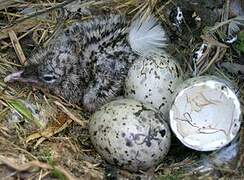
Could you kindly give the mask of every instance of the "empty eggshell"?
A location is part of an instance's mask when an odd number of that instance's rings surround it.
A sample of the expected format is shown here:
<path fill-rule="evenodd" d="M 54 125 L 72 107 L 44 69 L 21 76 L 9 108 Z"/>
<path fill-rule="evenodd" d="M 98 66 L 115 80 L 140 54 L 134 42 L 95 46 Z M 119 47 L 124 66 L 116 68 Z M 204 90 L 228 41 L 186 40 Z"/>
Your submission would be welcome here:
<path fill-rule="evenodd" d="M 131 171 L 147 170 L 149 168 L 158 164 L 168 152 L 170 145 L 170 131 L 166 122 L 162 118 L 159 112 L 149 105 L 141 104 L 143 103 L 130 99 L 121 99 L 109 103 L 103 106 L 96 112 L 92 115 L 89 125 L 89 132 L 93 145 L 98 152 L 106 161 L 110 163 Z"/>
<path fill-rule="evenodd" d="M 168 54 L 163 54 L 165 55 L 160 55 L 148 57 L 142 57 L 135 62 L 130 69 L 126 80 L 125 91 L 126 96 L 140 101 L 146 103 L 152 104 L 152 105 L 160 110 L 164 115 L 168 115 L 169 110 L 171 106 L 172 100 L 172 95 L 175 89 L 182 81 L 182 72 L 180 67 L 176 61 Z"/>
<path fill-rule="evenodd" d="M 170 113 L 170 125 L 177 138 L 185 145 L 190 148 L 200 151 L 210 151 L 219 149 L 232 141 L 237 134 L 240 128 L 241 118 L 241 114 L 240 103 L 229 82 L 225 81 L 213 76 L 203 76 L 190 79 L 183 83 L 176 92 L 175 98 Z"/>

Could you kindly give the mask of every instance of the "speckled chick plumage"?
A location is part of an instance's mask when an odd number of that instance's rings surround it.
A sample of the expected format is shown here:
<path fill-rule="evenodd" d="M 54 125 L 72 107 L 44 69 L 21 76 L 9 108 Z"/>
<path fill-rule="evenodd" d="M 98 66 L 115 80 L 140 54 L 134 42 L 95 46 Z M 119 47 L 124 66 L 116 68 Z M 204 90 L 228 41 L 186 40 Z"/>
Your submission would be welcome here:
<path fill-rule="evenodd" d="M 145 55 L 165 46 L 165 33 L 154 17 L 150 16 L 143 21 L 139 18 L 130 24 L 123 16 L 117 15 L 112 15 L 105 17 L 100 17 L 81 23 L 76 23 L 68 27 L 54 39 L 48 48 L 44 49 L 33 55 L 28 66 L 24 67 L 21 71 L 14 73 L 6 77 L 4 81 L 20 81 L 35 84 L 38 86 L 47 88 L 53 93 L 61 96 L 72 103 L 82 103 L 85 108 L 89 111 L 93 111 L 98 107 L 115 98 L 123 93 L 124 80 L 132 63 L 141 55 Z M 148 35 L 151 30 L 152 34 Z"/>

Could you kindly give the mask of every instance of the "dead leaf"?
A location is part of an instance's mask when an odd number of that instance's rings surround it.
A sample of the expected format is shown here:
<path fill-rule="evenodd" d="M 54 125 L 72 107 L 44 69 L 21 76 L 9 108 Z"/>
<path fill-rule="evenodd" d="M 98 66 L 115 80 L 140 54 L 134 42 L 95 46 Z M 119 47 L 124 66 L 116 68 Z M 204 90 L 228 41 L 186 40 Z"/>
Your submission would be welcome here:
<path fill-rule="evenodd" d="M 56 121 L 53 121 L 53 122 L 50 126 L 45 129 L 30 135 L 26 138 L 26 141 L 27 143 L 33 140 L 40 138 L 37 142 L 35 146 L 35 148 L 45 140 L 50 137 L 60 132 L 66 128 L 72 121 L 73 120 L 69 119 L 67 115 L 63 113 L 61 113 L 57 115 Z"/>

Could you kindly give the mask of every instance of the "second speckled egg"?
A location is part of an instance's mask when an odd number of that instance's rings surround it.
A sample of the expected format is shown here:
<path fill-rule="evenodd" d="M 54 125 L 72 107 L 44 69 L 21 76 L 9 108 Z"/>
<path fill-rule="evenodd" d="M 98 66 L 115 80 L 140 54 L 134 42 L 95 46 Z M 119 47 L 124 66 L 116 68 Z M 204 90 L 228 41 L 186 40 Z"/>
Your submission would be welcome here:
<path fill-rule="evenodd" d="M 151 105 L 144 104 L 132 99 L 121 99 L 119 100 L 113 101 L 103 106 L 93 114 L 89 123 L 89 130 L 91 141 L 99 154 L 108 162 L 122 168 L 135 172 L 153 167 L 160 163 L 169 150 L 170 146 L 171 137 L 169 128 L 167 124 L 159 111 L 155 110 Z"/>
<path fill-rule="evenodd" d="M 168 114 L 173 99 L 172 95 L 176 87 L 183 81 L 181 68 L 180 68 L 179 64 L 175 61 L 173 57 L 167 54 L 163 54 L 165 55 L 160 55 L 148 57 L 142 57 L 136 61 L 130 69 L 126 80 L 125 91 L 126 96 L 140 101 L 146 103 L 152 104 L 153 106 L 157 108 L 164 114 Z"/>

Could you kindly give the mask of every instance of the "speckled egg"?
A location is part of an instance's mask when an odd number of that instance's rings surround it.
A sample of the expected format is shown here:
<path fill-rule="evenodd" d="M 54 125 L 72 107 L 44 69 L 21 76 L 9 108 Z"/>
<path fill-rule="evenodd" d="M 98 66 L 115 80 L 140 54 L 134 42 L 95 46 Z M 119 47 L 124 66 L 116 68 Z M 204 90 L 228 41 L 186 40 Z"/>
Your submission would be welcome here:
<path fill-rule="evenodd" d="M 172 101 L 172 95 L 177 85 L 179 85 L 182 81 L 182 72 L 180 67 L 178 63 L 172 57 L 165 53 L 164 55 L 148 57 L 142 57 L 136 61 L 130 69 L 126 80 L 125 91 L 126 96 L 143 102 L 151 104 L 155 107 L 159 109 L 163 114 L 167 115 L 171 105 Z"/>
<path fill-rule="evenodd" d="M 135 100 L 129 99 L 121 99 L 109 103 L 103 106 L 96 112 L 92 116 L 89 125 L 89 131 L 92 143 L 97 151 L 106 161 L 110 163 L 131 171 L 147 170 L 147 169 L 156 165 L 164 158 L 168 151 L 170 146 L 170 131 L 168 126 L 162 117 L 159 111 L 158 111 L 150 105 L 146 105 Z"/>

